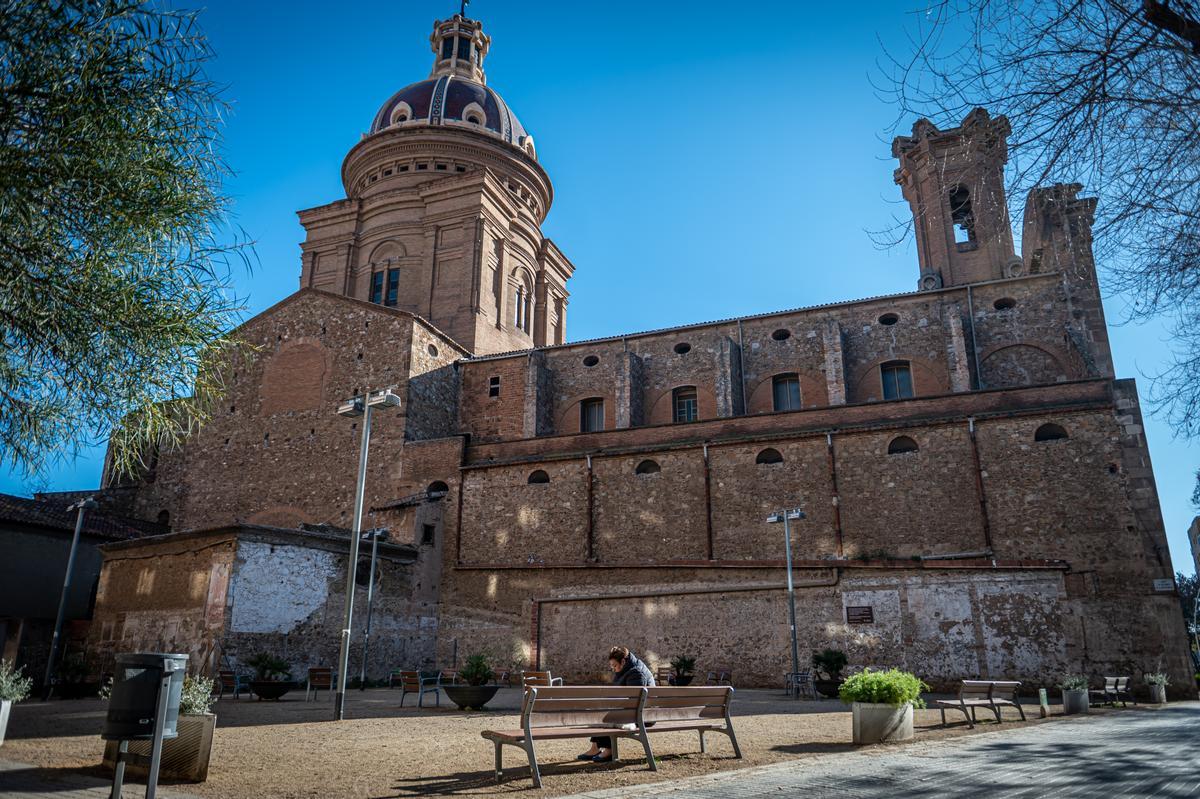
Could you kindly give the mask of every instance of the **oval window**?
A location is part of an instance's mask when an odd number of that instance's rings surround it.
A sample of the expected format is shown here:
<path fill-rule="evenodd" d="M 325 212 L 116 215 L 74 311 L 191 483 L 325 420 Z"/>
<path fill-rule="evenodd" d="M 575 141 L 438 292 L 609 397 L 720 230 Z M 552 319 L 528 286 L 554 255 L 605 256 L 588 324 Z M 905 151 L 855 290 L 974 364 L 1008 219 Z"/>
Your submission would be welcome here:
<path fill-rule="evenodd" d="M 1006 310 L 1014 308 L 1016 306 L 1016 302 L 1013 298 L 998 298 L 993 304 L 994 308 L 997 310 Z"/>
<path fill-rule="evenodd" d="M 899 316 L 895 313 L 885 313 L 878 318 L 878 322 L 882 325 L 887 326 L 895 325 L 899 321 Z"/>
<path fill-rule="evenodd" d="M 436 357 L 439 353 L 438 348 L 434 344 L 430 344 L 427 349 L 430 356 Z"/>
<path fill-rule="evenodd" d="M 782 328 L 776 330 L 771 334 L 771 338 L 776 341 L 783 341 L 788 339 L 791 335 L 790 330 Z"/>
<path fill-rule="evenodd" d="M 1065 428 L 1057 424 L 1051 423 L 1040 425 L 1035 432 L 1035 441 L 1040 442 L 1069 439 L 1069 436 Z"/>
<path fill-rule="evenodd" d="M 691 349 L 691 344 L 684 342 L 680 342 L 674 346 L 674 352 L 681 355 L 688 353 Z"/>
<path fill-rule="evenodd" d="M 592 355 L 587 355 L 583 360 L 583 365 L 586 367 L 593 367 L 598 364 L 599 360 L 598 356 Z"/>

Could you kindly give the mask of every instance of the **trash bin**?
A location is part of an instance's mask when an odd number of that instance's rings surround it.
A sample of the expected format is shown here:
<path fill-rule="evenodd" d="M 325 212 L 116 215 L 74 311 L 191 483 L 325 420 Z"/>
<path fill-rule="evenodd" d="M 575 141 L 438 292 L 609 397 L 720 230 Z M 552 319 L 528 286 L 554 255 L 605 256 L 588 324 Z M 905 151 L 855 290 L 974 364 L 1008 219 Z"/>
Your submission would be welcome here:
<path fill-rule="evenodd" d="M 154 737 L 161 682 L 166 673 L 170 675 L 165 721 L 163 727 L 163 739 L 176 738 L 180 701 L 188 656 L 183 654 L 145 653 L 119 654 L 116 658 L 116 671 L 102 738 L 106 740 L 148 740 Z"/>

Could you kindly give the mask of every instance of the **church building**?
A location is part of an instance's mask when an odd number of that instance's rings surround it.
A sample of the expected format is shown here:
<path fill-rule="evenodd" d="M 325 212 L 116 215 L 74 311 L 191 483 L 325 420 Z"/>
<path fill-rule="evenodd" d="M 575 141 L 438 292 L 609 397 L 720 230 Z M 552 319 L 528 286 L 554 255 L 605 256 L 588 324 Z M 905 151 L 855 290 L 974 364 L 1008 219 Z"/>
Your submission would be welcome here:
<path fill-rule="evenodd" d="M 431 73 L 388 97 L 341 165 L 345 197 L 298 213 L 305 232 L 297 291 L 235 331 L 252 349 L 225 364 L 228 392 L 213 419 L 176 450 L 159 452 L 134 479 L 105 475 L 104 495 L 134 517 L 169 525 L 171 534 L 106 545 L 90 645 L 96 654 L 145 648 L 192 652 L 194 668 L 215 668 L 263 650 L 284 654 L 296 668 L 332 664 L 338 646 L 361 421 L 338 415 L 339 404 L 366 391 L 392 389 L 403 404 L 374 412 L 366 487 L 367 527 L 385 527 L 368 673 L 378 677 L 397 667 L 452 667 L 479 651 L 504 668 L 546 667 L 574 682 L 600 678 L 609 645 L 627 645 L 655 666 L 689 654 L 700 670 L 730 669 L 736 685 L 781 686 L 790 661 L 783 529 L 767 517 L 786 507 L 804 510 L 791 525 L 800 652 L 841 648 L 854 666 L 902 667 L 938 686 L 977 676 L 1053 686 L 1066 671 L 1100 675 L 1166 671 L 1178 691 L 1194 693 L 1183 625 L 1134 381 L 1116 378 L 1091 247 L 1094 203 L 1078 185 L 1048 185 L 1026 197 L 1021 252 L 1016 252 L 1003 186 L 1009 123 L 980 108 L 946 131 L 923 119 L 893 144 L 896 184 L 912 209 L 916 234 L 915 291 L 577 342 L 566 335 L 572 261 L 541 230 L 555 196 L 532 136 L 484 74 L 491 40 L 477 21 L 458 14 L 433 26 Z M 364 562 L 354 629 L 359 641 L 369 568 Z"/>

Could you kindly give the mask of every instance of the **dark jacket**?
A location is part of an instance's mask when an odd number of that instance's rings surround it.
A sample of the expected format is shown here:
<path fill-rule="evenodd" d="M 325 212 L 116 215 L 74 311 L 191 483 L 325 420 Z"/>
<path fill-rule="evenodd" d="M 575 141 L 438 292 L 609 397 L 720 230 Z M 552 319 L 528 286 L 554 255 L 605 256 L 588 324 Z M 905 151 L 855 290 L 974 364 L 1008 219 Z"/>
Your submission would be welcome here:
<path fill-rule="evenodd" d="M 655 678 L 647 665 L 630 652 L 621 671 L 615 674 L 612 684 L 622 686 L 642 686 L 651 687 L 655 686 Z"/>

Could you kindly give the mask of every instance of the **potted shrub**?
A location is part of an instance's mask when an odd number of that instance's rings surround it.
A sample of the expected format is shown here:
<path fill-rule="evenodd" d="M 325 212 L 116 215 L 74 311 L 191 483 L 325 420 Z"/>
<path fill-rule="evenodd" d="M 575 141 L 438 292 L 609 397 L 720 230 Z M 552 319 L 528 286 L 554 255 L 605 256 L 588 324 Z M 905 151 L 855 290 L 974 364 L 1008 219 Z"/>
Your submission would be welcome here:
<path fill-rule="evenodd" d="M 1089 709 L 1088 678 L 1084 675 L 1078 674 L 1066 674 L 1060 685 L 1062 693 L 1064 713 L 1068 715 L 1083 713 L 1087 713 Z"/>
<path fill-rule="evenodd" d="M 97 695 L 101 686 L 99 682 L 90 680 L 90 671 L 86 659 L 82 653 L 71 653 L 64 656 L 56 672 L 54 693 L 61 699 L 78 699 Z"/>
<path fill-rule="evenodd" d="M 265 652 L 261 652 L 245 661 L 247 665 L 255 670 L 255 677 L 250 683 L 251 691 L 257 695 L 260 700 L 278 700 L 295 687 L 290 670 L 290 664 L 283 659 Z"/>
<path fill-rule="evenodd" d="M 1165 688 L 1170 684 L 1168 677 L 1165 673 L 1148 673 L 1144 675 L 1144 681 L 1148 684 L 1150 692 L 1150 702 L 1157 704 L 1166 704 L 1167 700 Z"/>
<path fill-rule="evenodd" d="M 838 691 L 841 701 L 852 705 L 853 744 L 866 744 L 909 740 L 914 737 L 913 722 L 913 708 L 926 706 L 919 694 L 930 687 L 913 674 L 895 669 L 877 671 L 867 668 L 845 680 Z"/>
<path fill-rule="evenodd" d="M 690 685 L 694 678 L 695 662 L 695 658 L 693 657 L 679 655 L 671 659 L 670 664 L 674 672 L 671 680 L 671 684 L 677 686 L 686 686 Z"/>
<path fill-rule="evenodd" d="M 29 696 L 32 683 L 32 679 L 22 676 L 22 668 L 18 668 L 8 661 L 0 660 L 0 746 L 4 742 L 7 725 L 10 715 L 12 705 L 25 699 Z"/>
<path fill-rule="evenodd" d="M 493 698 L 501 686 L 491 683 L 495 676 L 484 654 L 476 654 L 467 657 L 463 666 L 458 672 L 458 676 L 466 685 L 442 685 L 446 695 L 462 710 L 481 709 Z"/>
<path fill-rule="evenodd" d="M 181 696 L 176 738 L 164 740 L 159 778 L 197 783 L 206 781 L 210 760 L 216 715 L 210 712 L 214 699 L 212 695 L 214 683 L 208 678 L 185 677 Z M 114 768 L 119 741 L 107 741 L 105 745 L 103 765 L 110 770 Z M 132 753 L 149 757 L 152 741 L 131 741 L 128 749 Z M 148 771 L 146 767 L 127 763 L 127 772 L 135 776 L 145 776 Z"/>
<path fill-rule="evenodd" d="M 812 664 L 815 672 L 814 687 L 821 694 L 828 697 L 832 697 L 838 694 L 843 681 L 841 673 L 848 663 L 848 658 L 844 652 L 832 649 L 826 649 L 812 655 Z"/>

